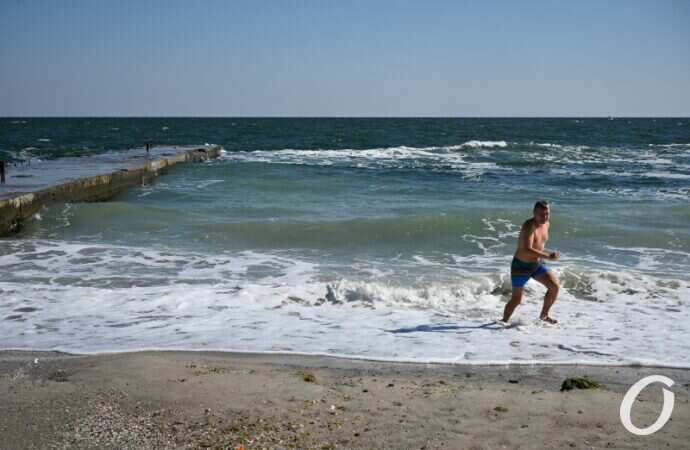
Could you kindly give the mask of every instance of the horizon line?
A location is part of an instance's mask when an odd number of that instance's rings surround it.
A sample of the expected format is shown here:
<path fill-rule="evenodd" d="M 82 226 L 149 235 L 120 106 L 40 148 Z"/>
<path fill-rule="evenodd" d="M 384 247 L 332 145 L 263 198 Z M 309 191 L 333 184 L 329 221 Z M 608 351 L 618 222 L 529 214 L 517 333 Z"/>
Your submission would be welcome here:
<path fill-rule="evenodd" d="M 10 116 L 0 115 L 0 119 L 614 119 L 690 119 L 690 115 L 686 116 L 670 116 L 661 115 L 657 116 L 633 115 L 594 115 L 590 116 L 584 115 L 542 116 L 517 115 L 513 116 L 487 115 L 472 116 L 468 115 L 450 116 L 414 116 L 410 115 L 390 116 L 377 115 L 369 116 L 351 116 L 347 115 L 339 116 L 279 115 L 236 115 L 220 116 L 212 115 L 208 116 L 198 115 L 171 115 L 167 116 L 151 115 L 96 115 L 92 116 L 84 115 L 24 115 Z"/>

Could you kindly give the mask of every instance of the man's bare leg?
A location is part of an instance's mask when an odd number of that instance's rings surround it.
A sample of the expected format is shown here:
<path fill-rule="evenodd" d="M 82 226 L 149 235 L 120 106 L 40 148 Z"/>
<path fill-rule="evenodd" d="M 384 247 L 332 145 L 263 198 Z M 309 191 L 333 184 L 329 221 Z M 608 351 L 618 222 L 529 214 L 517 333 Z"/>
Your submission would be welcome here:
<path fill-rule="evenodd" d="M 504 312 L 503 321 L 507 322 L 512 315 L 517 306 L 521 303 L 523 292 L 523 288 L 513 288 L 512 293 L 511 300 L 505 305 Z"/>
<path fill-rule="evenodd" d="M 546 322 L 553 324 L 557 323 L 557 321 L 549 316 L 549 312 L 557 297 L 559 292 L 559 280 L 553 272 L 548 272 L 534 279 L 544 285 L 547 289 L 544 299 L 544 302 L 542 310 L 540 314 L 540 319 Z"/>

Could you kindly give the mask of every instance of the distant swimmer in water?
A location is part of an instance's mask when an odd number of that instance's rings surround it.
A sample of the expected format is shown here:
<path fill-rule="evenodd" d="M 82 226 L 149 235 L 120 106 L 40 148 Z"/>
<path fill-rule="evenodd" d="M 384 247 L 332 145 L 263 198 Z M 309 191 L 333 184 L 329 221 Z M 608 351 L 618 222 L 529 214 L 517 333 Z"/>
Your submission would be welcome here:
<path fill-rule="evenodd" d="M 549 316 L 550 309 L 556 300 L 559 290 L 559 281 L 555 274 L 543 263 L 543 259 L 556 260 L 560 259 L 560 252 L 556 251 L 551 252 L 545 251 L 545 246 L 549 236 L 550 204 L 544 200 L 536 201 L 533 211 L 533 217 L 523 223 L 518 240 L 518 247 L 511 264 L 512 298 L 505 306 L 503 320 L 507 322 L 516 308 L 521 302 L 523 294 L 523 289 L 528 280 L 532 278 L 544 285 L 547 289 L 544 299 L 544 303 L 540 315 L 541 320 L 550 324 L 556 324 L 558 321 Z"/>

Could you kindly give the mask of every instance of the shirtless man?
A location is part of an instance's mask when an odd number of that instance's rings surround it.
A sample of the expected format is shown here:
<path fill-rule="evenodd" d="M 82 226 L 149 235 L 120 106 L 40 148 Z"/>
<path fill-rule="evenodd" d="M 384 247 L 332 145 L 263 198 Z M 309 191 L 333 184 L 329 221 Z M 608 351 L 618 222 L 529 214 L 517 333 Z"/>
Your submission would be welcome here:
<path fill-rule="evenodd" d="M 549 237 L 549 229 L 550 205 L 546 200 L 541 200 L 535 203 L 533 211 L 533 218 L 526 220 L 522 226 L 518 241 L 518 246 L 511 265 L 512 297 L 505 307 L 503 321 L 507 322 L 517 306 L 521 303 L 524 285 L 531 277 L 543 284 L 547 289 L 542 310 L 540 314 L 540 319 L 550 324 L 554 324 L 558 322 L 549 316 L 549 310 L 555 301 L 559 291 L 559 281 L 555 274 L 542 263 L 542 259 L 557 260 L 560 256 L 560 251 L 549 252 L 545 251 L 545 245 Z"/>

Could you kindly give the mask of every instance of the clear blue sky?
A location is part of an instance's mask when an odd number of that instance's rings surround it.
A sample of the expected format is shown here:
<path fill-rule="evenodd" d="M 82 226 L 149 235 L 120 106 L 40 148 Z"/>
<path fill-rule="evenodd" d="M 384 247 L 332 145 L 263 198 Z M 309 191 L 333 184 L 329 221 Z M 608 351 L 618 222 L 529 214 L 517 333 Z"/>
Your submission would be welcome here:
<path fill-rule="evenodd" d="M 426 1 L 195 1 L 0 0 L 0 116 L 609 116 L 690 116 L 690 1 Z"/>

